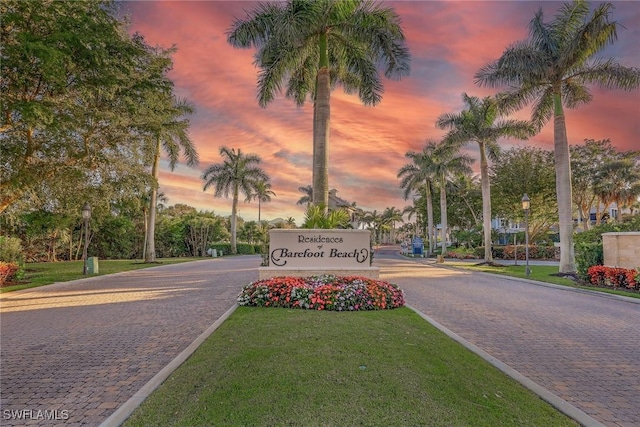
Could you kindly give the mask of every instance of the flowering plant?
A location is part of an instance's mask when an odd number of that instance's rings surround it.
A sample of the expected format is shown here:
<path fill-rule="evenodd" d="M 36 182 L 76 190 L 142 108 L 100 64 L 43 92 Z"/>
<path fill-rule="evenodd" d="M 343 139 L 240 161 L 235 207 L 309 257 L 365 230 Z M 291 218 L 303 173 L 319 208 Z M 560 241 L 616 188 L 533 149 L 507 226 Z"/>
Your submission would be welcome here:
<path fill-rule="evenodd" d="M 592 285 L 619 288 L 624 288 L 628 290 L 640 290 L 640 283 L 637 279 L 636 270 L 613 267 L 609 267 L 601 265 L 598 265 L 589 267 L 587 274 Z"/>
<path fill-rule="evenodd" d="M 279 307 L 323 310 L 346 311 L 371 310 L 390 309 L 404 306 L 404 295 L 397 285 L 383 281 L 357 276 L 344 276 L 324 275 L 300 278 L 296 277 L 276 277 L 257 281 L 244 286 L 238 297 L 239 305 L 252 306 Z"/>

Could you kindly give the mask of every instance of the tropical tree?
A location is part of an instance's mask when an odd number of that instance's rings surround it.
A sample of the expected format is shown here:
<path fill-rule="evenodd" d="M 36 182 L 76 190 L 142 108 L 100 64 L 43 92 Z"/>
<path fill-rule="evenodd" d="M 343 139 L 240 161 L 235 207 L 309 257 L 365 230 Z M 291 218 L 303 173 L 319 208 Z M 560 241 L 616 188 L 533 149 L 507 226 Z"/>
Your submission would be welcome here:
<path fill-rule="evenodd" d="M 340 209 L 334 210 L 327 212 L 322 205 L 310 205 L 305 212 L 305 217 L 301 228 L 308 229 L 344 229 L 349 228 L 350 218 L 349 212 L 342 208 Z"/>
<path fill-rule="evenodd" d="M 429 255 L 433 253 L 435 247 L 434 232 L 432 190 L 434 178 L 433 174 L 432 159 L 437 143 L 432 140 L 428 140 L 422 151 L 418 153 L 411 151 L 404 155 L 412 162 L 405 165 L 398 171 L 397 177 L 401 179 L 400 188 L 404 189 L 404 197 L 406 201 L 413 193 L 422 194 L 426 202 L 426 209 L 427 223 L 426 236 L 428 236 L 428 241 Z"/>
<path fill-rule="evenodd" d="M 185 100 L 178 99 L 169 94 L 154 94 L 149 101 L 148 108 L 152 109 L 153 113 L 145 116 L 145 122 L 142 127 L 148 132 L 154 145 L 154 158 L 151 172 L 152 178 L 149 207 L 149 215 L 147 235 L 147 244 L 145 254 L 145 262 L 150 263 L 155 262 L 156 257 L 155 244 L 155 221 L 156 217 L 158 185 L 161 153 L 164 152 L 168 157 L 170 170 L 174 170 L 177 164 L 182 150 L 188 166 L 194 166 L 198 164 L 198 154 L 195 147 L 188 134 L 189 120 L 184 117 L 194 112 L 193 107 Z"/>
<path fill-rule="evenodd" d="M 271 196 L 276 196 L 275 192 L 271 190 L 272 187 L 270 183 L 266 181 L 257 181 L 251 194 L 247 195 L 247 201 L 256 200 L 258 201 L 258 223 L 262 222 L 261 221 L 261 203 L 271 202 Z"/>
<path fill-rule="evenodd" d="M 448 226 L 447 221 L 447 207 L 446 192 L 447 182 L 451 181 L 456 176 L 460 174 L 470 174 L 471 170 L 472 158 L 465 154 L 460 154 L 456 145 L 444 141 L 437 145 L 432 155 L 432 161 L 431 170 L 435 180 L 440 190 L 441 226 L 442 224 L 441 235 L 441 253 L 444 257 L 446 253 L 446 235 Z"/>
<path fill-rule="evenodd" d="M 395 243 L 395 226 L 396 222 L 403 222 L 403 213 L 398 209 L 394 207 L 386 207 L 382 214 L 382 219 L 383 223 L 389 226 L 390 231 L 389 236 L 391 244 Z"/>
<path fill-rule="evenodd" d="M 616 203 L 618 210 L 618 220 L 622 221 L 623 211 L 623 207 L 630 207 L 640 196 L 640 168 L 638 161 L 640 153 L 631 151 L 630 152 L 620 153 L 614 158 L 604 164 L 602 168 L 597 171 L 594 192 L 599 198 L 600 203 L 604 206 L 605 211 L 612 203 Z"/>
<path fill-rule="evenodd" d="M 138 197 L 149 182 L 139 182 L 146 178 L 145 168 L 149 163 L 149 150 L 144 137 L 135 127 L 144 105 L 143 94 L 145 88 L 160 89 L 169 81 L 161 76 L 164 68 L 154 67 L 149 48 L 140 34 L 130 36 L 116 2 L 108 0 L 67 2 L 3 0 L 0 4 L 2 20 L 0 35 L 1 56 L 0 65 L 0 145 L 2 149 L 2 166 L 0 170 L 0 213 L 22 200 L 34 201 L 30 210 L 61 203 L 58 199 L 70 199 L 69 191 L 83 195 L 92 205 L 112 203 L 105 197 L 114 195 L 107 186 L 113 183 L 121 194 L 135 192 Z"/>
<path fill-rule="evenodd" d="M 572 199 L 578 210 L 580 223 L 585 231 L 590 228 L 591 220 L 591 209 L 595 207 L 597 224 L 599 224 L 601 218 L 600 207 L 600 201 L 597 192 L 599 186 L 598 181 L 605 165 L 615 159 L 617 155 L 616 150 L 608 139 L 596 141 L 592 139 L 585 139 L 584 144 L 580 145 L 572 145 L 569 147 L 570 153 L 570 157 L 572 184 Z"/>
<path fill-rule="evenodd" d="M 231 251 L 233 254 L 237 253 L 237 208 L 240 192 L 247 196 L 255 191 L 257 183 L 261 181 L 268 181 L 269 179 L 265 172 L 257 166 L 262 160 L 257 154 L 244 154 L 239 148 L 238 150 L 222 146 L 220 149 L 220 154 L 223 158 L 223 162 L 209 166 L 202 174 L 202 178 L 205 182 L 203 189 L 205 191 L 212 186 L 214 187 L 214 197 L 223 197 L 228 198 L 230 193 L 232 198 L 231 229 Z"/>
<path fill-rule="evenodd" d="M 257 48 L 256 63 L 260 70 L 258 81 L 258 104 L 263 107 L 273 101 L 278 93 L 282 92 L 301 107 L 310 96 L 314 106 L 313 119 L 313 204 L 328 207 L 328 153 L 330 122 L 330 90 L 340 84 L 348 94 L 357 92 L 360 99 L 365 105 L 376 105 L 381 101 L 383 88 L 377 69 L 381 65 L 387 78 L 407 76 L 409 72 L 409 55 L 399 17 L 392 8 L 383 7 L 380 3 L 366 0 L 337 1 L 329 0 L 307 1 L 303 0 L 292 0 L 285 2 L 261 3 L 243 19 L 236 19 L 227 34 L 229 43 L 236 48 Z"/>
<path fill-rule="evenodd" d="M 475 75 L 476 83 L 483 86 L 496 87 L 506 84 L 509 88 L 501 99 L 511 112 L 517 110 L 532 102 L 532 121 L 539 128 L 554 117 L 554 149 L 561 253 L 559 273 L 572 274 L 576 272 L 573 236 L 571 169 L 564 108 L 576 108 L 593 100 L 587 85 L 596 84 L 606 89 L 632 90 L 640 85 L 640 69 L 621 65 L 613 59 L 604 59 L 596 56 L 602 49 L 616 41 L 619 23 L 610 20 L 613 3 L 602 3 L 590 13 L 589 2 L 582 0 L 564 3 L 553 21 L 544 22 L 541 7 L 530 22 L 528 39 L 514 43 L 506 49 L 500 58 L 481 68 Z"/>
<path fill-rule="evenodd" d="M 312 203 L 313 199 L 313 188 L 310 184 L 306 186 L 302 186 L 298 187 L 298 190 L 304 194 L 297 202 L 298 205 L 305 205 L 308 207 Z"/>
<path fill-rule="evenodd" d="M 491 204 L 489 166 L 488 158 L 494 158 L 499 151 L 498 139 L 505 137 L 511 137 L 525 139 L 534 133 L 534 129 L 529 122 L 510 119 L 501 119 L 505 113 L 500 110 L 497 100 L 491 97 L 486 97 L 482 99 L 462 93 L 462 98 L 466 108 L 459 113 L 441 115 L 437 120 L 436 125 L 440 128 L 449 130 L 445 138 L 448 144 L 459 147 L 467 143 L 477 143 L 479 147 L 480 161 L 481 184 L 483 207 L 482 211 L 484 236 L 484 262 L 489 263 L 493 262 L 491 247 L 492 240 L 491 231 Z"/>

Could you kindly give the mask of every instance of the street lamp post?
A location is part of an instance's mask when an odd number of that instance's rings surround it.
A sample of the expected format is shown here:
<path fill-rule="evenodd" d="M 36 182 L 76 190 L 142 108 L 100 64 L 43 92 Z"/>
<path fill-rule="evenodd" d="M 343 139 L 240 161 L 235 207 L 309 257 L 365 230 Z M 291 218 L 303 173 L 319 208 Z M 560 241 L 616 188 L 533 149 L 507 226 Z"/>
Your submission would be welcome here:
<path fill-rule="evenodd" d="M 525 274 L 528 278 L 530 274 L 529 263 L 529 243 L 528 222 L 528 218 L 530 207 L 530 200 L 526 192 L 521 199 L 522 207 L 524 211 L 525 215 L 525 257 L 526 263 Z"/>
<path fill-rule="evenodd" d="M 83 259 L 84 263 L 83 268 L 83 275 L 87 275 L 87 258 L 88 236 L 88 229 L 89 221 L 91 217 L 91 208 L 89 204 L 85 203 L 82 210 L 82 215 L 84 223 L 84 231 L 85 235 L 83 253 Z"/>

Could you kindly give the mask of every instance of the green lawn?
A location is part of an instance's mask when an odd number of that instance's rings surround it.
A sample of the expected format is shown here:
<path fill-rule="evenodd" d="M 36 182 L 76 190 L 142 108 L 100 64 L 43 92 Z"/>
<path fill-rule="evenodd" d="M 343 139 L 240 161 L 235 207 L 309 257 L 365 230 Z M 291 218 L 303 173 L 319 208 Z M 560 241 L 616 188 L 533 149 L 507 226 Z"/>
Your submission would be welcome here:
<path fill-rule="evenodd" d="M 640 298 L 640 293 L 617 290 L 600 287 L 584 286 L 579 285 L 572 280 L 554 275 L 558 272 L 558 266 L 552 266 L 530 265 L 529 267 L 531 275 L 528 278 L 533 280 L 560 285 L 591 290 L 636 298 Z M 443 265 L 459 268 L 489 273 L 523 278 L 527 278 L 525 272 L 525 265 L 520 261 L 518 266 L 513 265 L 513 261 L 509 261 L 511 265 L 494 266 L 483 264 L 477 264 L 468 262 L 452 261 L 447 260 Z M 498 259 L 497 263 L 502 263 Z M 479 259 L 478 263 L 482 262 Z"/>
<path fill-rule="evenodd" d="M 408 308 L 367 312 L 337 312 L 240 307 L 202 346 L 138 408 L 124 426 L 354 426 L 513 426 L 517 425 L 567 426 L 576 424 L 516 382 L 430 325 Z"/>
<path fill-rule="evenodd" d="M 46 285 L 57 282 L 62 282 L 89 277 L 83 275 L 83 261 L 69 261 L 67 262 L 53 262 L 29 263 L 25 265 L 26 274 L 20 281 L 25 282 L 17 285 L 0 288 L 0 293 L 36 287 Z M 152 267 L 162 265 L 186 262 L 200 260 L 205 258 L 168 258 L 158 259 L 158 262 L 154 264 L 146 264 L 139 260 L 99 260 L 99 274 L 93 276 L 111 274 L 119 272 Z"/>

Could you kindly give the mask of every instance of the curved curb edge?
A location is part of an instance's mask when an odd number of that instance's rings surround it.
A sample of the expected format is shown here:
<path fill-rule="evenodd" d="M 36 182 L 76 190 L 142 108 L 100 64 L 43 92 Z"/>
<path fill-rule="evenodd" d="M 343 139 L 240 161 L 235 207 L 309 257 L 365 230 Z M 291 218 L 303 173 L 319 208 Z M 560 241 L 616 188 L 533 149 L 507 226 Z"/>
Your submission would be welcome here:
<path fill-rule="evenodd" d="M 410 309 L 450 338 L 456 341 L 485 360 L 498 369 L 521 384 L 557 409 L 583 426 L 588 427 L 605 427 L 603 424 L 597 421 L 581 410 L 537 384 L 517 371 L 470 342 L 461 337 L 410 305 L 406 304 L 405 306 Z"/>
<path fill-rule="evenodd" d="M 203 342 L 233 313 L 239 307 L 236 303 L 199 336 L 184 350 L 173 359 L 138 391 L 105 420 L 100 425 L 100 427 L 116 427 L 122 425 L 130 416 L 154 390 L 158 388 L 173 372 L 188 359 Z"/>

